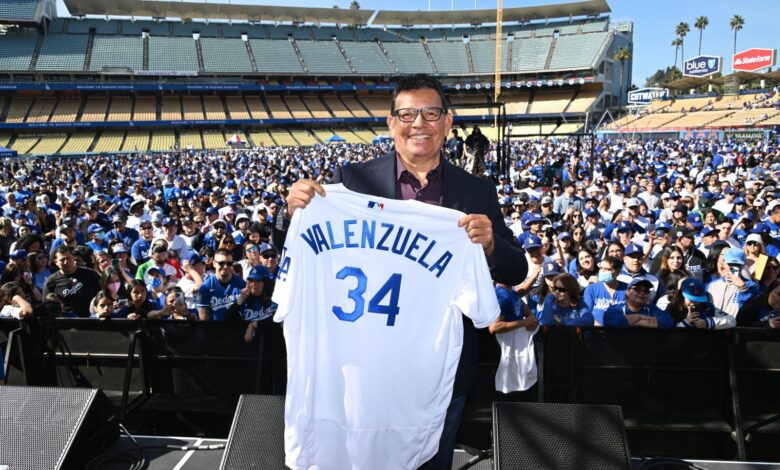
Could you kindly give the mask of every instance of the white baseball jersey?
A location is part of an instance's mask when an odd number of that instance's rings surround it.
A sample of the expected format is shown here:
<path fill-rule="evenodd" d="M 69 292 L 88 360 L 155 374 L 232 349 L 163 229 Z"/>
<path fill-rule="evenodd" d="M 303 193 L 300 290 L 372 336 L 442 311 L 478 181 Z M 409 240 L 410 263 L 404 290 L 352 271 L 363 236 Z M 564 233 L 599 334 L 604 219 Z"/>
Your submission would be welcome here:
<path fill-rule="evenodd" d="M 481 245 L 472 243 L 463 229 L 457 226 L 462 212 L 417 202 L 386 199 L 355 193 L 340 184 L 325 186 L 327 197 L 316 196 L 306 209 L 296 211 L 290 225 L 273 298 L 279 307 L 273 319 L 284 322 L 288 362 L 288 379 L 285 415 L 286 464 L 293 469 L 415 469 L 436 454 L 446 412 L 450 401 L 463 338 L 462 313 L 470 317 L 477 328 L 487 327 L 498 317 L 499 308 Z"/>

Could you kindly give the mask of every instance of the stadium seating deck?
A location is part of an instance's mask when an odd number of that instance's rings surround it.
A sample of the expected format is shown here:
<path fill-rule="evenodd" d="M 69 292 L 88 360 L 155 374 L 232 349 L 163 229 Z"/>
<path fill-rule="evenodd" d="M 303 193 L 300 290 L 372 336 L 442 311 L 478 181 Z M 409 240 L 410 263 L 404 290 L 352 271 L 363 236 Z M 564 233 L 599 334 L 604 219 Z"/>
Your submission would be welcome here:
<path fill-rule="evenodd" d="M 118 152 L 121 148 L 125 132 L 123 131 L 104 131 L 97 140 L 93 148 L 93 152 Z"/>
<path fill-rule="evenodd" d="M 595 102 L 600 92 L 596 90 L 584 90 L 579 92 L 571 102 L 566 110 L 569 113 L 583 113 L 588 111 Z"/>
<path fill-rule="evenodd" d="M 94 122 L 100 122 L 105 121 L 106 113 L 108 105 L 108 99 L 103 97 L 91 96 L 87 100 L 86 105 L 82 114 L 81 121 Z"/>
<path fill-rule="evenodd" d="M 271 118 L 276 119 L 289 119 L 293 118 L 293 117 L 281 97 L 266 97 L 266 102 L 271 113 Z"/>
<path fill-rule="evenodd" d="M 182 100 L 184 120 L 201 120 L 205 119 L 203 107 L 200 97 L 183 97 Z"/>
<path fill-rule="evenodd" d="M 336 118 L 349 118 L 354 117 L 352 113 L 342 102 L 338 97 L 330 96 L 324 97 L 324 101 L 327 106 L 333 113 Z"/>
<path fill-rule="evenodd" d="M 526 114 L 529 100 L 530 98 L 530 92 L 524 92 L 517 94 L 514 93 L 510 94 L 502 94 L 499 99 L 505 101 L 506 105 L 506 111 L 507 115 L 519 115 Z"/>
<path fill-rule="evenodd" d="M 305 146 L 311 146 L 319 143 L 319 141 L 306 130 L 290 130 L 292 136 L 300 145 Z"/>
<path fill-rule="evenodd" d="M 550 70 L 581 68 L 589 68 L 595 61 L 598 53 L 609 37 L 608 32 L 561 36 L 557 40 L 549 66 Z"/>
<path fill-rule="evenodd" d="M 81 34 L 86 35 L 90 29 L 94 29 L 97 34 L 117 34 L 118 21 L 106 21 L 103 19 L 97 19 L 87 18 L 83 19 L 73 18 L 69 18 L 68 21 L 67 32 L 73 34 Z"/>
<path fill-rule="evenodd" d="M 90 62 L 90 70 L 94 71 L 98 71 L 104 68 L 129 68 L 135 70 L 141 70 L 143 67 L 143 42 L 140 37 L 110 36 L 96 35 L 94 39 Z M 121 50 L 121 54 L 116 52 Z"/>
<path fill-rule="evenodd" d="M 23 122 L 32 104 L 33 100 L 29 98 L 22 98 L 18 97 L 11 100 L 6 122 L 13 123 L 18 123 Z"/>
<path fill-rule="evenodd" d="M 81 99 L 60 99 L 52 115 L 51 122 L 75 122 L 76 120 L 77 114 L 81 105 Z"/>
<path fill-rule="evenodd" d="M 36 98 L 29 110 L 28 116 L 25 122 L 37 123 L 48 122 L 51 116 L 58 99 L 53 96 L 49 97 L 42 97 Z"/>
<path fill-rule="evenodd" d="M 291 43 L 287 40 L 265 40 L 251 39 L 251 45 L 258 72 L 295 73 L 302 73 L 303 69 L 295 51 Z"/>
<path fill-rule="evenodd" d="M 179 133 L 179 149 L 200 149 L 204 148 L 203 143 L 201 136 L 200 131 L 196 130 L 180 130 Z"/>
<path fill-rule="evenodd" d="M 579 132 L 582 128 L 584 124 L 578 123 L 563 123 L 554 130 L 554 134 L 574 133 Z"/>
<path fill-rule="evenodd" d="M 514 125 L 512 129 L 512 134 L 519 135 L 530 135 L 527 137 L 518 137 L 512 139 L 514 140 L 521 140 L 536 139 L 539 134 L 546 135 L 550 134 L 556 129 L 556 124 L 550 123 L 542 123 L 541 128 L 539 124 L 528 124 Z M 485 131 L 483 128 L 483 134 Z"/>
<path fill-rule="evenodd" d="M 133 116 L 133 120 L 144 121 L 151 121 L 156 120 L 156 98 L 136 98 Z"/>
<path fill-rule="evenodd" d="M 746 98 L 742 95 L 729 95 L 723 97 L 719 100 L 713 102 L 713 108 L 717 109 L 728 110 L 730 105 L 734 109 L 741 109 L 745 100 L 749 100 L 749 98 Z"/>
<path fill-rule="evenodd" d="M 705 112 L 693 112 L 683 115 L 678 119 L 663 124 L 658 126 L 659 129 L 670 128 L 677 128 L 700 127 L 705 126 L 712 122 L 728 116 L 730 114 L 734 113 L 734 111 L 709 111 Z"/>
<path fill-rule="evenodd" d="M 570 101 L 573 95 L 573 91 L 567 90 L 569 91 L 556 91 L 546 92 L 538 91 L 535 96 L 529 110 L 533 114 L 552 114 L 563 113 Z"/>
<path fill-rule="evenodd" d="M 651 129 L 663 125 L 679 118 L 683 115 L 679 113 L 656 113 L 644 116 L 628 124 L 624 127 L 631 129 Z"/>
<path fill-rule="evenodd" d="M 122 147 L 122 151 L 144 151 L 149 149 L 149 131 L 128 131 Z"/>
<path fill-rule="evenodd" d="M 422 44 L 418 42 L 412 43 L 389 43 L 382 43 L 389 56 L 393 61 L 399 73 L 433 73 L 433 69 L 431 65 L 428 57 Z"/>
<path fill-rule="evenodd" d="M 16 19 L 33 19 L 38 2 L 38 0 L 3 0 L 0 4 L 0 19 L 7 19 L 11 20 Z"/>
<path fill-rule="evenodd" d="M 698 110 L 705 106 L 709 103 L 714 103 L 717 99 L 713 97 L 704 97 L 702 98 L 698 98 L 678 99 L 676 100 L 668 106 L 668 112 L 679 112 L 684 109 L 690 111 L 692 107 L 696 108 Z"/>
<path fill-rule="evenodd" d="M 108 118 L 108 121 L 129 121 L 132 117 L 132 98 L 128 97 L 112 97 Z"/>
<path fill-rule="evenodd" d="M 176 36 L 192 37 L 195 32 L 199 33 L 201 37 L 208 37 L 212 38 L 220 36 L 220 30 L 217 24 L 213 23 L 198 22 L 184 21 L 186 22 L 176 21 L 172 22 L 173 30 L 173 34 Z"/>
<path fill-rule="evenodd" d="M 250 113 L 251 113 L 252 119 L 268 119 L 269 115 L 267 110 L 263 103 L 262 98 L 258 96 L 249 96 L 245 96 L 246 104 Z"/>
<path fill-rule="evenodd" d="M 287 130 L 279 129 L 273 129 L 268 131 L 278 146 L 298 146 L 297 141 L 293 137 Z"/>
<path fill-rule="evenodd" d="M 389 113 L 389 102 L 387 98 L 373 97 L 361 97 L 360 100 L 369 111 L 371 116 L 378 117 L 386 117 Z M 362 117 L 367 116 L 362 107 L 361 108 L 357 102 L 353 104 L 345 98 L 343 98 L 344 101 L 356 117 Z"/>
<path fill-rule="evenodd" d="M 36 35 L 27 33 L 6 33 L 0 42 L 0 70 L 11 71 L 23 71 L 29 69 L 38 38 Z"/>
<path fill-rule="evenodd" d="M 11 135 L 2 133 L 4 134 L 0 134 L 0 146 L 7 147 L 9 142 L 11 139 Z"/>
<path fill-rule="evenodd" d="M 144 20 L 138 21 L 122 21 L 122 34 L 140 37 L 143 31 L 147 32 L 152 36 L 166 36 L 170 34 L 169 26 L 170 22 L 159 22 Z"/>
<path fill-rule="evenodd" d="M 158 131 L 154 131 L 152 134 L 150 143 L 149 150 L 156 151 L 165 151 L 174 148 L 176 141 L 175 135 L 173 131 L 165 131 L 162 130 Z"/>
<path fill-rule="evenodd" d="M 248 136 L 255 147 L 267 147 L 275 145 L 275 143 L 267 131 L 263 130 L 259 130 L 250 132 Z"/>
<path fill-rule="evenodd" d="M 169 97 L 163 97 L 162 101 L 161 112 L 161 120 L 179 120 L 183 119 L 181 104 L 179 96 L 172 97 L 168 96 Z"/>
<path fill-rule="evenodd" d="M 391 74 L 395 72 L 394 68 L 390 65 L 381 49 L 376 43 L 362 42 L 350 42 L 344 41 L 341 44 L 352 64 L 358 73 L 369 74 Z"/>
<path fill-rule="evenodd" d="M 352 73 L 342 54 L 339 50 L 335 42 L 327 42 L 302 40 L 297 42 L 302 57 L 310 73 L 318 75 L 337 74 L 350 74 Z"/>
<path fill-rule="evenodd" d="M 516 72 L 542 70 L 544 69 L 552 42 L 552 37 L 547 37 L 543 38 L 515 39 L 512 51 L 512 71 Z"/>
<path fill-rule="evenodd" d="M 64 134 L 54 134 L 52 135 L 48 135 L 42 136 L 38 144 L 29 150 L 29 154 L 34 154 L 47 155 L 56 154 L 65 142 L 68 136 Z"/>
<path fill-rule="evenodd" d="M 470 45 L 475 73 L 494 73 L 495 69 L 495 41 L 471 41 Z M 503 71 L 507 69 L 508 43 L 504 40 L 501 45 L 501 65 Z"/>
<path fill-rule="evenodd" d="M 251 119 L 251 115 L 250 115 L 245 102 L 242 96 L 226 96 L 226 102 L 230 115 L 231 119 Z"/>
<path fill-rule="evenodd" d="M 169 70 L 178 71 L 198 71 L 199 69 L 195 40 L 190 37 L 159 37 L 151 36 L 149 40 L 149 69 L 165 71 Z"/>
<path fill-rule="evenodd" d="M 766 120 L 761 122 L 762 125 L 780 125 L 780 114 L 775 114 L 775 115 Z"/>
<path fill-rule="evenodd" d="M 308 119 L 312 118 L 312 115 L 301 100 L 299 96 L 288 96 L 283 98 L 283 100 L 286 104 L 290 111 L 291 117 L 298 119 Z M 272 111 L 276 108 L 272 108 Z"/>
<path fill-rule="evenodd" d="M 375 134 L 369 130 L 354 130 L 353 133 L 364 142 L 368 144 L 372 143 L 375 136 Z"/>
<path fill-rule="evenodd" d="M 312 116 L 319 119 L 324 118 L 330 118 L 332 117 L 330 113 L 325 106 L 320 100 L 318 96 L 306 96 L 301 98 L 311 112 Z"/>
<path fill-rule="evenodd" d="M 30 149 L 31 149 L 37 144 L 40 139 L 38 135 L 18 135 L 11 146 L 12 149 L 17 151 L 19 155 L 24 154 L 28 154 Z"/>
<path fill-rule="evenodd" d="M 84 35 L 58 34 L 50 34 L 45 36 L 42 45 L 36 67 L 37 70 L 52 71 L 65 71 L 82 70 L 84 65 L 88 36 Z"/>
<path fill-rule="evenodd" d="M 467 116 L 465 115 L 475 116 L 488 115 L 493 113 L 492 108 L 484 107 L 470 107 L 459 108 L 454 106 L 451 110 L 454 116 Z M 484 95 L 474 95 L 472 96 L 451 96 L 449 99 L 451 105 L 463 105 L 468 104 L 472 105 L 482 103 L 487 104 L 487 97 Z"/>
<path fill-rule="evenodd" d="M 227 148 L 226 141 L 225 137 L 222 132 L 214 130 L 205 130 L 205 128 L 202 132 L 203 136 L 203 142 L 206 149 L 222 149 Z"/>
<path fill-rule="evenodd" d="M 221 98 L 213 96 L 203 96 L 203 104 L 205 111 L 206 119 L 213 120 L 223 120 L 227 119 Z"/>
<path fill-rule="evenodd" d="M 204 67 L 206 71 L 223 73 L 230 72 L 252 72 L 252 68 L 247 49 L 243 40 L 239 39 L 226 39 L 202 38 L 200 42 L 202 50 Z"/>
<path fill-rule="evenodd" d="M 744 110 L 741 109 L 710 123 L 710 126 L 717 127 L 733 127 L 748 126 L 761 123 L 766 120 L 769 119 L 778 114 L 777 110 L 770 108 L 758 108 L 760 109 Z"/>
<path fill-rule="evenodd" d="M 462 41 L 440 41 L 438 42 L 432 42 L 428 43 L 428 48 L 432 56 L 437 69 L 439 73 L 456 74 L 469 74 L 469 70 L 468 61 L 465 46 Z"/>
<path fill-rule="evenodd" d="M 59 153 L 64 155 L 73 154 L 82 154 L 86 153 L 94 140 L 95 136 L 94 132 L 79 132 L 72 134 L 63 147 L 61 148 Z"/>

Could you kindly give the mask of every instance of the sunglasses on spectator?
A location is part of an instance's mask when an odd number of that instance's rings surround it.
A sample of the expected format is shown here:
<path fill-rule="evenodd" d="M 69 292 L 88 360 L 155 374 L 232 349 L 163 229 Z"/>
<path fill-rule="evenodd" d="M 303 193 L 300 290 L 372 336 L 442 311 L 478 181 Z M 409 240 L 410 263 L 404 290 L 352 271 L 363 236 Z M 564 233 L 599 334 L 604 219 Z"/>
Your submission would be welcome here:
<path fill-rule="evenodd" d="M 558 292 L 566 292 L 566 288 L 562 286 L 559 286 L 555 285 L 552 287 L 553 291 Z"/>
<path fill-rule="evenodd" d="M 261 255 L 265 259 L 274 259 L 278 257 L 278 254 L 276 253 L 265 253 Z"/>
<path fill-rule="evenodd" d="M 631 289 L 638 293 L 643 294 L 648 294 L 650 293 L 650 289 L 642 287 L 634 287 Z"/>
<path fill-rule="evenodd" d="M 233 261 L 215 261 L 214 263 L 220 267 L 232 267 L 234 263 Z"/>
<path fill-rule="evenodd" d="M 259 250 L 256 246 L 253 246 L 246 249 L 246 253 L 248 254 L 256 252 Z"/>

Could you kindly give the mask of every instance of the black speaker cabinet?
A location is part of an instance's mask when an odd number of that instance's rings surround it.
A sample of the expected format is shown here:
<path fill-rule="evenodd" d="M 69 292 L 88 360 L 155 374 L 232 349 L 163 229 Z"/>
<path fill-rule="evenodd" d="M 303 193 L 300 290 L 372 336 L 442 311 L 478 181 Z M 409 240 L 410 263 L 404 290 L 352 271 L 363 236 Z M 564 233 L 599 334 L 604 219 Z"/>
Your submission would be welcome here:
<path fill-rule="evenodd" d="M 28 387 L 0 386 L 0 467 L 16 470 L 65 469 L 83 468 L 85 464 L 118 438 L 118 429 L 113 406 L 100 390 L 92 389 Z"/>
<path fill-rule="evenodd" d="M 540 469 L 630 469 L 630 456 L 621 408 L 616 406 L 540 403 L 511 403 L 493 402 L 493 428 L 494 466 L 495 470 Z"/>
<path fill-rule="evenodd" d="M 244 395 L 240 397 L 228 438 L 228 442 L 219 469 L 228 470 L 260 469 L 265 470 L 286 469 L 284 447 L 284 411 L 285 397 L 273 395 Z"/>

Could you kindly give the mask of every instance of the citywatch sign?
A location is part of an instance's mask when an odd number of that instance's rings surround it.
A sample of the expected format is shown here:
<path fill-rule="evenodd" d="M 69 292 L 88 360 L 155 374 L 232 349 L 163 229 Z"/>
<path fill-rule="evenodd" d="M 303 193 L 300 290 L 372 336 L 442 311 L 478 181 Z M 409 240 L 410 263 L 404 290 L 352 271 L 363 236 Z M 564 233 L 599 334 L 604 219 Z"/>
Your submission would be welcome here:
<path fill-rule="evenodd" d="M 669 89 L 665 88 L 644 88 L 628 92 L 628 102 L 634 104 L 650 104 L 651 100 L 665 99 L 669 98 Z"/>
<path fill-rule="evenodd" d="M 722 67 L 722 58 L 718 56 L 701 55 L 684 61 L 683 66 L 683 76 L 703 78 L 720 72 Z"/>
<path fill-rule="evenodd" d="M 733 55 L 732 62 L 732 70 L 737 71 L 754 72 L 766 68 L 774 66 L 776 57 L 775 49 L 753 48 Z"/>

